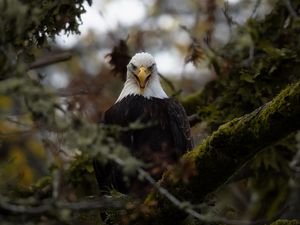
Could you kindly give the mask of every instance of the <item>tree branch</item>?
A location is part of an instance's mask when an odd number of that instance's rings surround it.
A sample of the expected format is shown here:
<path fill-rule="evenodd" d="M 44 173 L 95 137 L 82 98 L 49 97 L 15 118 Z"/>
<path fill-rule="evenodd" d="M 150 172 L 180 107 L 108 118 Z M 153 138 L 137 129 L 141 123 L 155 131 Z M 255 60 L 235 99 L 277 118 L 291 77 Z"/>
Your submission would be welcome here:
<path fill-rule="evenodd" d="M 39 59 L 36 61 L 32 63 L 28 66 L 28 70 L 36 69 L 38 68 L 48 66 L 57 63 L 69 60 L 70 58 L 71 60 L 72 54 L 69 52 L 62 52 L 60 53 L 52 54 Z"/>
<path fill-rule="evenodd" d="M 293 85 L 289 86 L 270 102 L 262 106 L 251 113 L 235 119 L 223 125 L 203 142 L 194 149 L 183 156 L 183 159 L 188 160 L 196 166 L 197 174 L 191 177 L 189 183 L 185 183 L 179 180 L 172 180 L 172 171 L 167 171 L 164 175 L 161 181 L 161 185 L 176 196 L 180 196 L 180 198 L 193 203 L 202 201 L 206 195 L 225 183 L 228 178 L 239 168 L 258 152 L 267 146 L 272 144 L 284 137 L 300 128 L 300 80 Z M 168 224 L 172 221 L 179 221 L 185 218 L 185 214 L 158 193 L 153 193 L 151 199 L 157 201 L 159 207 L 154 209 L 154 215 L 149 217 L 150 224 Z"/>
<path fill-rule="evenodd" d="M 11 203 L 8 199 L 1 195 L 0 204 L 0 210 L 5 211 L 16 214 L 41 214 L 57 209 L 59 210 L 63 209 L 76 210 L 89 210 L 93 209 L 114 208 L 123 208 L 127 201 L 120 199 L 114 199 L 102 197 L 95 200 L 84 201 L 76 202 L 72 202 L 52 201 L 48 202 L 35 206 L 24 205 L 24 203 L 20 204 L 16 203 Z"/>

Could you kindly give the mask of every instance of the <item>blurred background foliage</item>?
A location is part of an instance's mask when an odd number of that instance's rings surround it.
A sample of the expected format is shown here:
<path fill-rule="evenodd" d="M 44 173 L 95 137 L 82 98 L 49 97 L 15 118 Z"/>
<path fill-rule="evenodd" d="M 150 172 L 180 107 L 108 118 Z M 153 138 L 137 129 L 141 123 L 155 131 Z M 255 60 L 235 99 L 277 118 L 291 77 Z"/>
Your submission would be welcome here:
<path fill-rule="evenodd" d="M 91 158 L 96 155 L 104 164 L 108 158 L 117 157 L 123 159 L 126 171 L 132 172 L 142 163 L 130 156 L 126 149 L 107 136 L 105 130 L 99 126 L 103 112 L 114 103 L 122 87 L 127 62 L 135 52 L 148 51 L 156 57 L 163 84 L 169 95 L 178 98 L 191 116 L 195 119 L 192 130 L 195 144 L 199 143 L 222 124 L 250 112 L 268 102 L 290 83 L 299 80 L 300 50 L 299 30 L 300 0 L 245 0 L 237 1 L 209 0 L 197 1 L 193 0 L 139 1 L 104 0 L 100 1 L 42 0 L 0 0 L 0 174 L 0 224 L 104 224 L 97 209 L 74 212 L 72 207 L 52 203 L 62 202 L 76 203 L 99 195 L 94 176 Z M 229 182 L 208 197 L 214 204 L 207 207 L 208 214 L 246 221 L 271 220 L 280 217 L 299 219 L 300 202 L 299 185 L 300 132 L 290 135 L 257 155 L 230 178 Z M 147 206 L 138 208 L 131 201 L 121 210 L 122 223 L 129 224 L 142 218 L 147 212 Z M 144 13 L 133 22 L 120 19 L 114 23 L 108 15 L 113 4 L 120 7 L 126 6 L 123 10 L 125 15 Z M 98 13 L 92 22 L 100 29 L 81 29 L 84 24 L 83 16 L 92 15 L 94 9 Z M 31 207 L 41 205 L 46 207 L 42 213 L 28 213 Z M 112 217 L 117 213 L 113 210 L 103 210 Z M 26 206 L 16 209 L 8 203 Z M 187 224 L 199 224 L 195 221 L 186 220 Z M 130 2 L 134 2 L 139 6 L 131 8 Z"/>

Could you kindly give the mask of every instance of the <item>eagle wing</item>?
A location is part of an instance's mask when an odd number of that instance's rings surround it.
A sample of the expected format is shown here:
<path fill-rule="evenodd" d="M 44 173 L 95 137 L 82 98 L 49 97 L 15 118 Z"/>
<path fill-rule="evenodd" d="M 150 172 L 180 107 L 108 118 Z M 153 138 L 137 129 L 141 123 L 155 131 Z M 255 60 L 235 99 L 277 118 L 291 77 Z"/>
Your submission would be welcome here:
<path fill-rule="evenodd" d="M 172 98 L 168 99 L 168 111 L 170 128 L 175 145 L 182 151 L 182 153 L 186 152 L 188 150 L 192 149 L 193 146 L 191 137 L 190 126 L 187 115 L 183 107 L 176 99 Z"/>
<path fill-rule="evenodd" d="M 128 185 L 124 179 L 124 175 L 122 172 L 122 168 L 111 160 L 110 160 L 105 164 L 100 163 L 97 159 L 93 158 L 93 165 L 95 174 L 100 190 L 103 190 L 104 192 L 113 188 L 117 189 L 120 193 L 128 193 Z M 120 106 L 121 103 L 116 103 L 113 105 L 103 114 L 101 123 L 105 125 L 115 125 L 127 127 L 130 122 L 131 118 L 127 114 L 129 113 L 127 112 L 128 108 L 123 106 L 129 104 L 135 99 L 129 98 L 124 98 L 123 103 L 125 105 Z M 123 141 L 128 142 L 128 139 Z"/>
<path fill-rule="evenodd" d="M 131 150 L 135 150 L 135 147 L 141 147 L 141 143 L 147 143 L 155 156 L 157 150 L 162 151 L 163 147 L 162 142 L 167 140 L 169 146 L 166 150 L 174 152 L 168 152 L 169 156 L 168 157 L 176 156 L 176 159 L 184 153 L 192 148 L 192 144 L 189 121 L 185 111 L 181 104 L 176 100 L 171 98 L 165 99 L 151 99 L 149 100 L 140 96 L 132 96 L 129 98 L 125 98 L 122 102 L 123 105 L 120 106 L 121 103 L 117 103 L 107 110 L 103 119 L 103 124 L 117 124 L 121 126 L 127 126 L 129 123 L 134 121 L 142 115 L 145 120 L 157 120 L 162 127 L 155 126 L 153 131 L 151 128 L 146 128 L 144 132 L 138 131 L 139 134 L 143 133 L 143 136 L 138 136 L 134 143 L 133 148 L 131 148 L 131 142 L 130 133 L 124 135 L 125 139 L 121 142 Z M 97 180 L 100 188 L 112 186 L 123 193 L 128 193 L 128 186 L 124 180 L 122 170 L 119 166 L 112 162 L 109 162 L 105 165 L 100 164 L 97 160 L 93 160 L 94 168 Z"/>

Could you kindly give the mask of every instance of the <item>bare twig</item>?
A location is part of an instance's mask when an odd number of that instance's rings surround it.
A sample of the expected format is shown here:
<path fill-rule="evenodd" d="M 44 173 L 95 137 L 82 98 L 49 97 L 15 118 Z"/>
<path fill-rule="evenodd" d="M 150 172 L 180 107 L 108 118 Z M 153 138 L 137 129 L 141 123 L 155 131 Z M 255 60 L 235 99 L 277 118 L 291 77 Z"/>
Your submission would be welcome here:
<path fill-rule="evenodd" d="M 28 66 L 28 70 L 36 69 L 39 68 L 51 65 L 57 63 L 69 60 L 70 58 L 71 60 L 72 54 L 69 52 L 61 52 L 63 53 L 59 53 L 48 55 L 32 63 Z"/>
<path fill-rule="evenodd" d="M 289 1 L 291 0 L 284 0 L 284 2 L 288 10 L 292 17 L 297 18 L 298 17 L 297 13 L 292 6 L 291 2 Z"/>
<path fill-rule="evenodd" d="M 206 219 L 204 215 L 200 214 L 196 211 L 193 209 L 192 205 L 188 202 L 182 202 L 168 191 L 168 190 L 164 188 L 152 178 L 150 174 L 143 169 L 142 168 L 138 168 L 137 170 L 140 175 L 144 178 L 153 186 L 158 190 L 160 194 L 161 194 L 169 200 L 169 201 L 180 209 L 184 210 L 185 212 L 202 221 L 206 221 Z"/>
<path fill-rule="evenodd" d="M 202 221 L 206 221 L 206 218 L 193 209 L 192 205 L 188 202 L 182 202 L 173 195 L 166 189 L 164 188 L 158 183 L 156 181 L 149 173 L 142 168 L 141 167 L 137 167 L 137 171 L 139 175 L 139 177 L 143 178 L 147 181 L 154 187 L 158 190 L 160 194 L 161 194 L 165 197 L 178 208 L 183 210 L 194 217 Z M 110 154 L 106 156 L 122 167 L 125 165 L 125 161 L 117 156 L 113 154 Z"/>
<path fill-rule="evenodd" d="M 261 0 L 257 0 L 252 11 L 250 18 L 254 18 L 255 14 L 256 14 L 257 10 L 259 7 L 261 3 Z"/>
<path fill-rule="evenodd" d="M 233 220 L 218 216 L 219 215 L 216 215 L 202 214 L 194 210 L 200 208 L 196 205 L 193 205 L 189 202 L 185 201 L 181 201 L 158 183 L 149 173 L 142 168 L 141 167 L 137 167 L 137 171 L 140 177 L 144 179 L 151 184 L 154 188 L 158 190 L 158 192 L 171 202 L 176 207 L 202 222 L 217 223 L 222 223 L 234 225 L 255 225 L 267 223 L 273 220 L 266 220 L 264 219 L 255 221 L 241 220 Z M 112 160 L 116 163 L 121 166 L 125 166 L 125 161 L 117 156 L 113 154 L 108 154 L 107 157 Z M 287 208 L 285 207 L 283 210 Z"/>
<path fill-rule="evenodd" d="M 119 199 L 104 197 L 99 198 L 95 200 L 88 201 L 72 202 L 52 201 L 46 202 L 40 205 L 34 206 L 29 206 L 22 204 L 15 203 L 11 203 L 6 197 L 2 196 L 0 198 L 0 209 L 8 211 L 12 213 L 31 214 L 41 214 L 57 209 L 81 210 L 101 209 L 104 208 L 121 208 L 125 206 L 126 202 L 124 199 Z"/>
<path fill-rule="evenodd" d="M 8 116 L 4 119 L 7 119 L 5 120 L 16 125 L 27 128 L 31 128 L 33 126 L 29 124 L 27 124 L 20 122 L 12 117 Z"/>
<path fill-rule="evenodd" d="M 224 9 L 223 7 L 222 11 L 226 19 L 228 26 L 231 28 L 232 25 L 237 25 L 239 26 L 240 24 L 234 20 L 233 19 L 231 15 L 229 13 L 229 5 L 228 1 L 225 1 L 224 4 Z"/>
<path fill-rule="evenodd" d="M 272 219 L 271 220 L 267 219 L 263 219 L 254 221 L 244 220 L 236 220 L 228 219 L 224 217 L 221 217 L 217 215 L 202 214 L 196 211 L 195 208 L 200 208 L 197 206 L 195 206 L 188 202 L 181 201 L 173 195 L 166 189 L 164 188 L 152 178 L 150 174 L 143 169 L 142 168 L 138 168 L 137 170 L 140 175 L 144 178 L 159 191 L 160 195 L 161 194 L 169 200 L 174 205 L 188 214 L 203 222 L 216 223 L 222 223 L 234 225 L 256 225 L 269 223 L 281 215 L 287 208 L 288 207 L 283 207 L 277 215 Z"/>

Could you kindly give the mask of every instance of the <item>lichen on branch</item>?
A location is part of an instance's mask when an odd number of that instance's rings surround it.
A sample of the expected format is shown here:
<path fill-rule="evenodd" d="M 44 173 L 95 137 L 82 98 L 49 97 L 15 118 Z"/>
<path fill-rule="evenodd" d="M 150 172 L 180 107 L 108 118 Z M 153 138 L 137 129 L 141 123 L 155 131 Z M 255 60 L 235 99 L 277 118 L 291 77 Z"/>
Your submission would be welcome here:
<path fill-rule="evenodd" d="M 178 180 L 169 179 L 172 175 L 172 171 L 167 171 L 160 184 L 176 196 L 180 196 L 180 198 L 191 202 L 200 201 L 209 193 L 213 191 L 221 185 L 239 168 L 253 156 L 267 146 L 278 141 L 294 131 L 300 128 L 300 80 L 294 84 L 289 86 L 271 101 L 250 113 L 235 119 L 221 126 L 199 145 L 182 157 L 195 165 L 197 173 L 191 177 L 189 182 L 185 183 Z M 162 197 L 158 195 L 152 195 L 152 199 L 156 199 L 159 207 L 154 212 L 154 217 L 149 217 L 155 221 L 163 220 L 163 224 L 168 224 L 169 219 L 168 215 L 174 215 L 179 220 L 184 218 L 183 213 Z"/>

